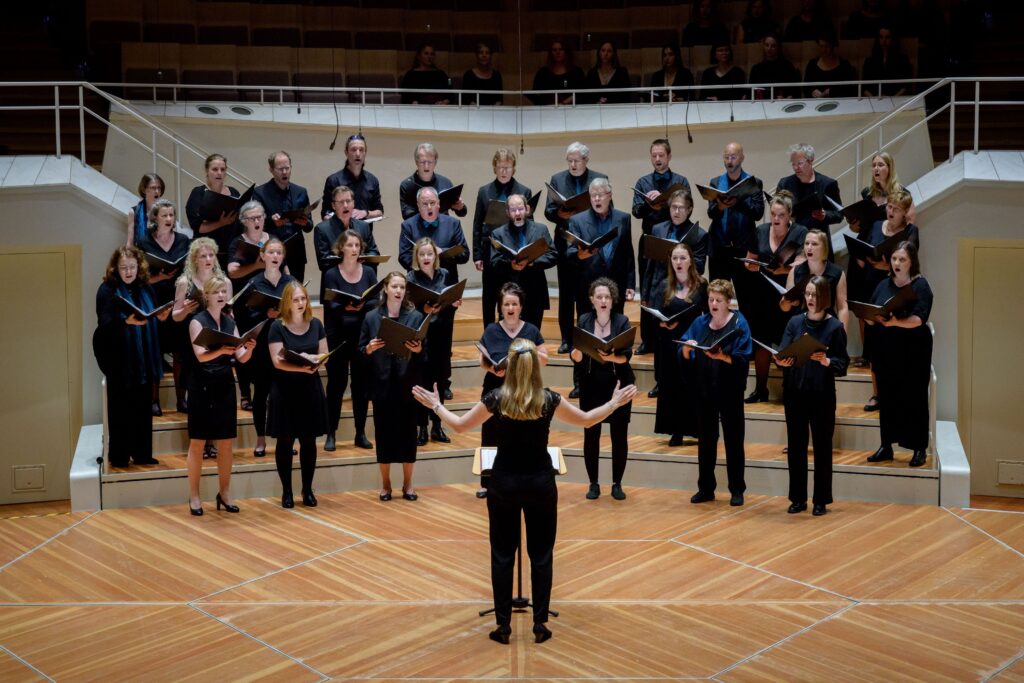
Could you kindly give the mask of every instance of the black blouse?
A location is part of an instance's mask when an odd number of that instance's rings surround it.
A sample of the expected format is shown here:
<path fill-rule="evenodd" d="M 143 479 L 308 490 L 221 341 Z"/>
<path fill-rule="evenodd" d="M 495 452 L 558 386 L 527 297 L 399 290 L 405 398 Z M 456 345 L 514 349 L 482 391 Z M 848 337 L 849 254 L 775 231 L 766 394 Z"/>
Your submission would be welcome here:
<path fill-rule="evenodd" d="M 804 314 L 799 314 L 792 317 L 788 323 L 780 345 L 781 349 L 799 339 L 805 332 L 827 346 L 826 355 L 830 361 L 828 368 L 815 361 L 809 359 L 803 366 L 784 368 L 784 396 L 789 397 L 793 390 L 823 395 L 821 399 L 835 401 L 835 377 L 845 377 L 849 363 L 849 358 L 847 350 L 847 336 L 841 322 L 833 316 L 828 316 L 822 320 L 811 320 Z"/>
<path fill-rule="evenodd" d="M 476 75 L 472 68 L 464 73 L 462 81 L 462 90 L 475 91 L 500 91 L 504 89 L 502 74 L 496 69 L 492 71 L 491 77 L 484 79 Z M 479 105 L 484 106 L 490 106 L 499 104 L 503 97 L 500 93 L 494 94 L 488 94 L 484 92 L 479 92 Z M 476 100 L 476 95 L 463 94 L 463 104 L 473 104 Z"/>
<path fill-rule="evenodd" d="M 144 252 L 172 262 L 188 254 L 190 241 L 184 234 L 173 232 L 173 241 L 171 247 L 166 251 L 154 238 L 153 231 L 147 231 L 146 237 L 139 241 L 136 246 Z M 152 284 L 158 306 L 174 299 L 176 276 L 168 279 Z M 175 273 L 180 275 L 180 268 Z"/>
<path fill-rule="evenodd" d="M 231 367 L 233 355 L 222 355 L 208 361 L 202 362 L 197 361 L 193 367 L 193 371 L 209 378 L 218 378 L 231 377 Z M 235 335 L 237 327 L 234 320 L 228 315 L 222 311 L 220 317 L 220 326 L 206 309 L 196 314 L 193 319 L 198 321 L 203 328 L 208 328 Z"/>
<path fill-rule="evenodd" d="M 377 305 L 377 300 L 369 301 L 358 311 L 351 311 L 346 309 L 347 301 L 324 301 L 324 319 L 329 337 L 340 333 L 355 343 L 362 325 L 363 320 L 367 312 Z M 341 273 L 339 267 L 333 267 L 324 273 L 324 287 L 359 296 L 377 282 L 376 274 L 370 266 L 363 264 L 359 281 L 354 283 L 348 282 Z"/>
<path fill-rule="evenodd" d="M 539 347 L 544 343 L 544 339 L 539 329 L 531 323 L 524 321 L 522 327 L 514 337 L 510 337 L 499 321 L 487 325 L 479 343 L 486 349 L 491 358 L 497 361 L 506 356 L 511 345 L 515 339 L 527 339 Z M 483 381 L 483 389 L 485 394 L 489 391 L 501 386 L 505 380 L 491 372 L 486 372 Z"/>
<path fill-rule="evenodd" d="M 553 471 L 550 458 L 547 451 L 551 420 L 562 397 L 549 389 L 545 389 L 545 401 L 541 416 L 532 420 L 517 420 L 504 416 L 500 409 L 500 397 L 501 389 L 494 389 L 482 398 L 482 403 L 492 414 L 491 418 L 496 424 L 498 448 L 492 471 L 522 474 L 540 474 Z"/>

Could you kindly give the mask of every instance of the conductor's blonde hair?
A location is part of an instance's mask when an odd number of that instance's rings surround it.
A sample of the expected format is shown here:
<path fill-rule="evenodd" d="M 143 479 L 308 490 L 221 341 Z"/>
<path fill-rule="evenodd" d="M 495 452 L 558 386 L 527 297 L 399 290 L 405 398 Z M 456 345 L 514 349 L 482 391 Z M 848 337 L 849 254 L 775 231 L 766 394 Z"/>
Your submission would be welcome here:
<path fill-rule="evenodd" d="M 520 338 L 513 341 L 508 351 L 508 368 L 499 395 L 499 408 L 502 415 L 514 420 L 532 420 L 541 417 L 546 399 L 541 377 L 539 357 L 534 342 Z"/>

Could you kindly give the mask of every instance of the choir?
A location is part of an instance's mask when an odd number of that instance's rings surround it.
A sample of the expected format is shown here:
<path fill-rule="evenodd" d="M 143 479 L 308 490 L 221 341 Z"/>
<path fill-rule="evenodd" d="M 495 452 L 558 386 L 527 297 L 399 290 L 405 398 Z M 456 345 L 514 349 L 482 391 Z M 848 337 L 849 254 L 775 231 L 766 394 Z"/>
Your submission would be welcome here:
<path fill-rule="evenodd" d="M 792 171 L 770 195 L 744 166 L 743 146 L 733 141 L 723 149 L 724 172 L 700 187 L 712 221 L 707 231 L 690 220 L 694 204 L 688 178 L 670 169 L 671 143 L 659 138 L 648 148 L 653 170 L 633 187 L 632 215 L 641 221 L 641 252 L 635 255 L 630 215 L 615 208 L 610 180 L 588 167 L 591 150 L 578 141 L 566 148 L 567 169 L 551 176 L 544 216 L 553 229 L 532 214 L 538 198 L 515 178 L 516 154 L 500 147 L 491 158 L 494 181 L 479 187 L 470 246 L 458 217 L 469 213 L 452 181 L 435 172 L 439 151 L 428 142 L 415 146 L 416 171 L 400 184 L 403 221 L 395 253 L 401 268 L 378 281 L 376 263 L 382 259 L 370 222 L 382 217 L 379 180 L 365 169 L 367 141 L 358 133 L 345 141 L 346 166 L 325 181 L 322 221 L 314 226 L 308 192 L 291 181 L 291 156 L 283 149 L 268 156 L 271 179 L 242 196 L 226 184 L 227 158 L 215 153 L 205 160 L 206 182 L 192 191 L 185 212 L 191 230 L 181 226 L 159 176 L 146 173 L 139 184 L 140 201 L 129 214 L 127 244 L 113 253 L 97 295 L 96 357 L 106 378 L 110 466 L 152 465 L 152 418 L 160 415 L 159 384 L 167 368 L 173 372 L 177 410 L 188 415 L 189 506 L 193 515 L 203 514 L 198 487 L 203 458 L 216 458 L 220 477 L 216 508 L 238 512 L 230 493 L 232 446 L 237 424 L 235 376 L 243 410 L 251 410 L 257 437 L 254 456 L 263 457 L 273 436 L 284 507 L 293 507 L 292 465 L 299 454 L 302 503 L 312 507 L 318 437 L 325 436 L 324 450 L 335 451 L 344 394 L 350 390 L 357 448 L 374 449 L 365 426 L 371 406 L 383 502 L 392 498 L 390 463 L 403 463 L 402 498 L 417 500 L 412 474 L 418 448 L 430 441 L 449 443 L 442 423 L 463 426 L 442 405 L 451 398 L 453 323 L 462 298 L 442 294 L 460 283 L 457 267 L 472 260 L 483 277 L 484 330 L 478 345 L 484 376 L 480 411 L 467 413 L 483 423 L 480 442 L 513 459 L 504 442 L 516 421 L 549 420 L 562 404 L 554 393 L 533 409 L 507 405 L 508 376 L 524 353 L 533 358 L 532 374 L 548 361 L 540 326 L 549 301 L 545 270 L 557 267 L 559 351 L 573 360 L 573 393 L 588 415 L 611 401 L 616 408 L 585 428 L 582 441 L 591 499 L 599 497 L 600 423 L 609 423 L 612 461 L 611 496 L 623 501 L 632 392 L 631 346 L 612 347 L 632 327 L 623 307 L 639 293 L 643 353 L 654 354 L 655 433 L 667 435 L 670 448 L 697 437 L 699 476 L 693 504 L 714 499 L 719 429 L 724 438 L 731 505 L 744 504 L 744 403 L 767 401 L 770 363 L 782 368 L 792 514 L 807 510 L 807 441 L 814 457 L 814 515 L 825 514 L 830 503 L 836 379 L 852 364 L 846 349 L 851 311 L 857 314 L 865 349 L 853 365 L 870 365 L 876 390 L 866 409 L 880 409 L 880 446 L 868 461 L 892 460 L 894 442 L 912 451 L 911 467 L 927 460 L 931 290 L 920 271 L 913 199 L 898 181 L 893 156 L 882 151 L 871 158 L 872 180 L 860 195 L 868 208 L 849 223 L 868 255 L 853 255 L 845 270 L 833 262 L 829 227 L 843 219 L 837 183 L 814 169 L 814 147 L 800 143 L 789 148 Z M 311 231 L 321 280 L 322 322 L 301 280 L 306 261 L 304 233 Z M 484 476 L 478 493 L 494 515 L 506 513 L 516 484 Z M 605 85 L 615 77 L 614 47 L 604 44 L 590 77 Z M 573 67 L 556 43 L 548 67 L 556 76 Z M 753 392 L 743 399 L 750 361 L 755 367 Z M 405 342 L 389 343 L 396 326 L 410 332 Z M 428 53 L 410 73 L 430 72 Z M 666 53 L 666 80 L 672 82 L 673 51 Z M 664 249 L 645 249 L 648 238 Z"/>

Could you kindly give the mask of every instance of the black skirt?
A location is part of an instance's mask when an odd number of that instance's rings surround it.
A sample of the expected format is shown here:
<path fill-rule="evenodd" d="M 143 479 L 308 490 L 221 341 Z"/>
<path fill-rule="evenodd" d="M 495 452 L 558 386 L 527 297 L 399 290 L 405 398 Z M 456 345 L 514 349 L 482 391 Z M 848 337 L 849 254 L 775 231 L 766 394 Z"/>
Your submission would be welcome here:
<path fill-rule="evenodd" d="M 375 444 L 378 463 L 412 463 L 416 461 L 417 447 L 417 410 L 420 404 L 413 399 L 410 391 L 398 387 L 399 391 L 391 393 L 385 401 L 373 400 L 373 421 L 375 432 Z"/>
<path fill-rule="evenodd" d="M 234 439 L 237 434 L 236 392 L 234 379 L 229 369 L 227 373 L 213 375 L 198 371 L 192 372 L 190 376 L 189 391 L 188 431 L 190 439 L 201 440 L 215 440 Z"/>
<path fill-rule="evenodd" d="M 296 373 L 276 370 L 272 377 L 268 408 L 267 434 L 275 438 L 283 437 L 294 438 L 316 437 L 328 433 L 328 419 L 325 394 L 319 374 Z"/>

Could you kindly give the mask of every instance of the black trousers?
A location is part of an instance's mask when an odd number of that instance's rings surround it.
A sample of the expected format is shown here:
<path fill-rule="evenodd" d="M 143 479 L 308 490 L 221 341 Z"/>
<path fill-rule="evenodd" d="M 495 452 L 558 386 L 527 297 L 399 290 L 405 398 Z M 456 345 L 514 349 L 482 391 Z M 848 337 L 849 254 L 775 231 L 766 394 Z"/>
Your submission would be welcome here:
<path fill-rule="evenodd" d="M 317 450 L 314 436 L 298 438 L 302 490 L 303 492 L 312 491 L 312 485 L 316 467 Z M 275 450 L 275 457 L 277 469 L 284 492 L 292 492 L 292 471 L 293 457 L 292 453 L 295 437 L 281 437 L 277 439 Z"/>
<path fill-rule="evenodd" d="M 254 427 L 258 436 L 266 436 L 267 410 L 271 381 L 271 370 L 267 368 L 253 368 L 253 390 L 252 394 L 253 420 Z"/>
<path fill-rule="evenodd" d="M 628 423 L 622 422 L 617 422 L 609 424 L 612 446 L 612 483 L 621 483 L 626 468 L 628 451 L 628 443 L 627 439 Z M 602 422 L 584 429 L 584 456 L 586 469 L 590 483 L 599 483 L 599 443 L 601 432 Z"/>
<path fill-rule="evenodd" d="M 138 462 L 152 459 L 152 384 L 125 385 L 108 379 L 106 387 L 108 422 L 108 461 L 112 467 L 127 467 L 130 460 Z"/>
<path fill-rule="evenodd" d="M 785 413 L 787 432 L 789 483 L 789 499 L 792 503 L 801 504 L 807 502 L 808 464 L 808 435 L 813 445 L 814 469 L 814 485 L 813 504 L 827 505 L 832 503 L 832 464 L 833 449 L 832 442 L 835 425 L 835 397 L 789 389 L 785 393 Z"/>
<path fill-rule="evenodd" d="M 729 492 L 734 495 L 742 495 L 746 488 L 744 479 L 745 459 L 744 444 L 745 424 L 742 388 L 733 391 L 713 392 L 698 402 L 698 490 L 702 492 L 713 493 L 717 485 L 715 472 L 719 435 L 719 420 L 721 423 L 723 440 L 725 444 Z"/>
<path fill-rule="evenodd" d="M 567 258 L 566 253 L 567 246 L 564 237 L 559 237 L 560 231 L 556 230 L 555 245 L 558 259 L 556 263 L 558 291 L 558 320 L 561 342 L 572 343 L 572 331 L 575 325 L 576 299 L 578 268 Z"/>
<path fill-rule="evenodd" d="M 235 365 L 235 373 L 239 390 L 240 396 L 251 399 L 252 393 L 252 386 L 255 382 L 255 378 L 254 373 L 249 363 L 239 363 Z"/>
<path fill-rule="evenodd" d="M 326 364 L 327 375 L 326 398 L 330 433 L 335 433 L 338 428 L 343 398 L 351 377 L 351 394 L 355 432 L 364 434 L 369 404 L 367 381 L 367 370 L 365 362 L 357 355 L 358 351 L 354 347 L 345 354 L 336 353 L 329 358 Z M 342 340 L 338 340 L 334 343 L 335 347 Z"/>
<path fill-rule="evenodd" d="M 521 530 L 521 515 L 525 515 L 526 547 L 530 559 L 532 596 L 534 624 L 548 622 L 553 570 L 553 550 L 557 526 L 557 509 L 558 493 L 553 473 L 549 471 L 537 474 L 515 474 L 499 471 L 492 474 L 487 499 L 491 553 L 491 577 L 496 621 L 499 626 L 511 623 L 514 568 Z"/>

